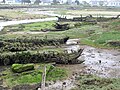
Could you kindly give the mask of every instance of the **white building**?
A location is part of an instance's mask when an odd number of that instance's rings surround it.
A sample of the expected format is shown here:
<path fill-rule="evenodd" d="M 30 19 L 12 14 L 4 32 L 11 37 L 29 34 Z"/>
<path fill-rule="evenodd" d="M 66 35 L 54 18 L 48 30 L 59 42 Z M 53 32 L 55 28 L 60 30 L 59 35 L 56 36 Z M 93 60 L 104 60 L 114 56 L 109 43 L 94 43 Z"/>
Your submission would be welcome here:
<path fill-rule="evenodd" d="M 5 0 L 5 3 L 8 4 L 14 4 L 15 2 L 15 0 Z"/>
<path fill-rule="evenodd" d="M 69 4 L 72 4 L 72 0 L 67 0 L 68 5 Z"/>
<path fill-rule="evenodd" d="M 40 0 L 44 3 L 49 3 L 53 0 Z"/>
<path fill-rule="evenodd" d="M 120 0 L 108 0 L 108 5 L 106 6 L 111 6 L 120 7 Z"/>
<path fill-rule="evenodd" d="M 92 6 L 106 6 L 108 4 L 107 0 L 92 0 L 88 3 Z"/>

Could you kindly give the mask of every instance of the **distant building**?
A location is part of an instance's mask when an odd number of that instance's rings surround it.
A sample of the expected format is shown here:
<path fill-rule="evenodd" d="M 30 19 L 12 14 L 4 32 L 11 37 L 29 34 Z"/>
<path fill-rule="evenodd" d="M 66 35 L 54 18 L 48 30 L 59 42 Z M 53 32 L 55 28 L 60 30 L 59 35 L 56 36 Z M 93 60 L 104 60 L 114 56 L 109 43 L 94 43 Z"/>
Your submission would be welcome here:
<path fill-rule="evenodd" d="M 88 3 L 92 6 L 106 6 L 108 4 L 107 0 L 92 0 Z"/>
<path fill-rule="evenodd" d="M 40 0 L 44 3 L 51 3 L 52 0 Z"/>
<path fill-rule="evenodd" d="M 67 0 L 68 5 L 69 4 L 72 4 L 72 0 Z"/>
<path fill-rule="evenodd" d="M 109 0 L 108 3 L 107 7 L 108 6 L 111 6 L 120 7 L 120 0 Z"/>
<path fill-rule="evenodd" d="M 15 3 L 15 0 L 5 0 L 6 5 L 7 4 L 11 4 Z"/>
<path fill-rule="evenodd" d="M 15 3 L 21 3 L 23 1 L 21 0 L 15 0 Z"/>

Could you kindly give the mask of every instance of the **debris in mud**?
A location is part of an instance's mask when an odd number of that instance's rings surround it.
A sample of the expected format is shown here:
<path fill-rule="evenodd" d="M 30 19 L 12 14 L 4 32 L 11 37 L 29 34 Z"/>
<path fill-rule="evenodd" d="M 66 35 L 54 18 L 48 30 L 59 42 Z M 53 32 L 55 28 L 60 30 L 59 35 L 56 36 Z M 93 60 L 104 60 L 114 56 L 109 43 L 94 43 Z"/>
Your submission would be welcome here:
<path fill-rule="evenodd" d="M 110 46 L 120 47 L 120 41 L 108 41 L 107 44 L 112 45 Z"/>
<path fill-rule="evenodd" d="M 120 63 L 118 63 L 119 61 L 120 55 L 119 55 L 119 51 L 114 50 L 110 50 L 100 49 L 89 47 L 87 45 L 86 49 L 85 47 L 83 53 L 81 57 L 84 58 L 85 62 L 84 63 L 87 67 L 86 71 L 90 73 L 90 74 L 94 74 L 102 77 L 112 77 L 110 78 L 116 77 L 120 77 L 120 72 L 119 74 L 120 70 L 120 66 L 119 68 Z M 116 70 L 119 72 L 116 72 L 116 75 L 112 73 L 115 73 L 115 69 Z M 114 54 L 118 53 L 117 55 Z M 94 59 L 93 57 L 94 55 Z"/>
<path fill-rule="evenodd" d="M 66 30 L 68 30 L 70 28 L 69 25 L 70 24 L 63 24 L 55 23 L 57 24 L 53 26 L 57 29 Z"/>
<path fill-rule="evenodd" d="M 28 85 L 30 84 L 18 85 L 13 87 L 12 90 L 38 90 L 36 89 L 42 85 L 39 83 L 38 84 Z"/>

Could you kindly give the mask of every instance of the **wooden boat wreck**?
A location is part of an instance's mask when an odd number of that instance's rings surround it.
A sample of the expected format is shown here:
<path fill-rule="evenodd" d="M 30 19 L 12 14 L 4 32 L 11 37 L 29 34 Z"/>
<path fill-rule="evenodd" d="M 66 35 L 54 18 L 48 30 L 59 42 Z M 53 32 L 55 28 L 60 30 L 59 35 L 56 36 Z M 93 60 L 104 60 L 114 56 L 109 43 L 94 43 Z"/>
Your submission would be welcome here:
<path fill-rule="evenodd" d="M 83 49 L 79 49 L 77 52 L 75 51 L 71 53 L 60 51 L 61 52 L 55 51 L 51 51 L 41 52 L 43 53 L 39 52 L 34 53 L 32 52 L 21 52 L 19 53 L 17 52 L 13 54 L 0 55 L 0 65 L 11 65 L 15 63 L 23 64 L 30 63 L 49 63 L 64 64 L 80 64 L 84 62 L 84 60 L 80 60 L 78 59 L 81 55 L 83 51 Z"/>
<path fill-rule="evenodd" d="M 53 26 L 57 29 L 62 30 L 68 30 L 69 28 L 69 24 L 61 24 L 57 23 Z"/>
<path fill-rule="evenodd" d="M 70 28 L 69 24 L 65 24 L 55 23 L 54 28 L 56 29 L 42 29 L 41 31 L 45 32 L 50 31 L 50 32 L 57 31 L 64 31 L 70 29 Z"/>
<path fill-rule="evenodd" d="M 80 22 L 86 21 L 90 22 L 94 20 L 90 20 L 93 18 L 92 15 L 84 16 L 81 15 L 80 17 L 74 17 L 71 19 L 67 19 L 69 18 L 63 17 L 64 18 L 56 16 L 58 18 L 58 22 L 63 22 L 61 21 L 65 22 L 69 22 L 73 21 L 71 22 L 82 21 Z"/>
<path fill-rule="evenodd" d="M 66 52 L 61 55 L 58 56 L 60 57 L 57 57 L 56 62 L 55 60 L 56 64 L 80 64 L 84 62 L 84 60 L 80 60 L 78 59 L 81 55 L 83 51 L 83 49 L 79 49 L 77 52 L 75 51 L 71 53 Z"/>
<path fill-rule="evenodd" d="M 111 17 L 109 18 L 101 16 L 94 17 L 90 14 L 87 16 L 82 16 L 82 15 L 79 17 L 73 17 L 72 19 L 68 19 L 65 17 L 62 18 L 62 17 L 55 16 L 58 18 L 58 22 L 79 22 L 77 21 L 82 22 L 103 22 L 111 20 L 118 19 L 120 16 L 120 15 L 118 15 L 115 17 Z"/>

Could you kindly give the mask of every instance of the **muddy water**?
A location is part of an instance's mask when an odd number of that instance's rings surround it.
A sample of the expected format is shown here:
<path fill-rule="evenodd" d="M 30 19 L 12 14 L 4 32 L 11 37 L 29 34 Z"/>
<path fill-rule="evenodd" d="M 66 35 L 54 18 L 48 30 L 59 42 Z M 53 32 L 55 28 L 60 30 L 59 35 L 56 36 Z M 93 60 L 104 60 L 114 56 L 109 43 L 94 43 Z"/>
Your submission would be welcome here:
<path fill-rule="evenodd" d="M 120 77 L 120 51 L 114 50 L 99 49 L 87 46 L 83 46 L 77 45 L 77 42 L 80 40 L 76 39 L 70 39 L 72 40 L 68 40 L 67 45 L 69 45 L 66 49 L 70 52 L 71 50 L 75 50 L 75 51 L 79 49 L 80 48 L 84 48 L 84 50 L 81 57 L 79 58 L 80 60 L 83 59 L 85 60 L 84 65 L 88 67 L 84 69 L 89 73 L 97 75 L 103 77 L 108 77 L 113 78 Z"/>

